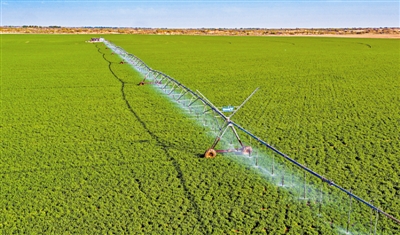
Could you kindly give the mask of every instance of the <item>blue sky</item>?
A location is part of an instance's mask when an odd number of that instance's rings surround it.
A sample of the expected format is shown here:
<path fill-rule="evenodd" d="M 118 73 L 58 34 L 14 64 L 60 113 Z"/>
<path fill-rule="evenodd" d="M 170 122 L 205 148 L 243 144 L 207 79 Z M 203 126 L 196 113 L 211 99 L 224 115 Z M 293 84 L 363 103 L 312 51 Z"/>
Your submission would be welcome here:
<path fill-rule="evenodd" d="M 16 0 L 1 1 L 1 25 L 35 25 L 48 26 L 52 25 L 67 26 L 98 26 L 170 28 L 287 28 L 368 27 L 399 27 L 400 15 L 399 0 L 370 0 L 358 1 L 354 0 L 332 1 L 327 0 L 289 1 L 271 1 L 265 0 L 235 1 L 221 0 L 217 1 L 207 0 L 200 1 L 178 0 L 139 1 L 135 0 L 75 1 L 56 1 L 44 0 L 40 1 Z"/>

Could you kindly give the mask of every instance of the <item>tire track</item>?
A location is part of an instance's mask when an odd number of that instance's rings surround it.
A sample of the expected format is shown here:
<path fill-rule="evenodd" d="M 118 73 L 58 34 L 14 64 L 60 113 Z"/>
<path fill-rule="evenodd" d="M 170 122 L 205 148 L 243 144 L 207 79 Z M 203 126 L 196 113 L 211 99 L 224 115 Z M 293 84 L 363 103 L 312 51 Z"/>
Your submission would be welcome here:
<path fill-rule="evenodd" d="M 366 43 L 362 43 L 358 42 L 357 44 L 360 44 L 366 46 L 370 48 L 372 48 L 372 46 L 371 45 Z"/>
<path fill-rule="evenodd" d="M 167 144 L 163 142 L 160 138 L 149 129 L 146 124 L 139 116 L 134 110 L 126 97 L 125 88 L 126 82 L 121 79 L 112 69 L 112 65 L 117 63 L 111 61 L 106 58 L 106 53 L 102 52 L 100 47 L 96 44 L 99 53 L 102 54 L 103 59 L 108 63 L 109 70 L 112 74 L 121 84 L 121 90 L 120 88 L 122 98 L 124 101 L 127 107 L 130 112 L 141 125 L 146 132 L 150 135 L 152 139 L 154 139 L 161 148 L 169 160 L 171 161 L 174 168 L 177 173 L 177 177 L 179 178 L 181 184 L 184 191 L 185 196 L 188 200 L 194 210 L 194 214 L 195 214 L 200 225 L 199 228 L 203 233 L 205 233 L 204 229 L 204 225 L 199 207 L 195 201 L 193 196 L 188 188 L 180 166 L 177 160 L 169 153 Z"/>

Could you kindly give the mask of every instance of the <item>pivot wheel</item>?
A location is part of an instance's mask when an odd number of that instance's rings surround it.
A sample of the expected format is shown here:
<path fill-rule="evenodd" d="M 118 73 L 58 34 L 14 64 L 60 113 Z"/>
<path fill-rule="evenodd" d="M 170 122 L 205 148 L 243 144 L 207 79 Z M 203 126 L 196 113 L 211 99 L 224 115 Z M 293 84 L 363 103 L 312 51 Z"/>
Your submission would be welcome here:
<path fill-rule="evenodd" d="M 244 148 L 243 146 L 242 152 L 243 154 L 247 154 L 250 155 L 252 151 L 252 147 L 250 146 L 245 146 Z"/>
<path fill-rule="evenodd" d="M 215 157 L 217 154 L 215 150 L 213 149 L 209 149 L 205 152 L 204 157 L 207 158 L 215 158 Z"/>

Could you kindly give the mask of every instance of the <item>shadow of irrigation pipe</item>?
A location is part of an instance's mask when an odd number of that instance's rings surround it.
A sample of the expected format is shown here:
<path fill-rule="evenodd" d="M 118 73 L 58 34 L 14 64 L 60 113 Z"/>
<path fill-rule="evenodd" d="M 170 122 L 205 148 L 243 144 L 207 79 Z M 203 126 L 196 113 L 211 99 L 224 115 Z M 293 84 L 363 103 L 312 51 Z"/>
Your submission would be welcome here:
<path fill-rule="evenodd" d="M 203 230 L 204 226 L 201 214 L 199 207 L 195 201 L 193 196 L 188 188 L 180 166 L 178 162 L 168 151 L 168 146 L 156 135 L 148 128 L 146 124 L 139 116 L 134 110 L 126 97 L 125 88 L 125 84 L 128 83 L 124 81 L 113 71 L 112 66 L 114 64 L 118 64 L 120 63 L 113 62 L 107 59 L 105 53 L 101 51 L 99 44 L 96 44 L 99 53 L 102 54 L 104 60 L 108 63 L 108 67 L 113 76 L 121 83 L 121 90 L 120 88 L 122 98 L 131 114 L 135 117 L 148 134 L 156 141 L 163 151 L 168 158 L 170 159 L 179 179 L 184 191 L 186 197 L 189 201 L 194 209 L 197 219 L 200 224 L 199 229 Z M 100 44 L 103 45 L 105 44 Z"/>

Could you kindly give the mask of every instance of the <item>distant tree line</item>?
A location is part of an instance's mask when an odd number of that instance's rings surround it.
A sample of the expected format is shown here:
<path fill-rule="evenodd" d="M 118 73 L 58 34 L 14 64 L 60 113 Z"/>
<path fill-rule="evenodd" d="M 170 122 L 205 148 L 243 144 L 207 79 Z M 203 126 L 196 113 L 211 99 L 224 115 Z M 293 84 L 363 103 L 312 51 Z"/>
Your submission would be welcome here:
<path fill-rule="evenodd" d="M 30 25 L 23 25 L 22 28 L 63 28 L 60 26 L 44 26 Z M 8 27 L 12 27 L 14 26 L 10 26 Z"/>
<path fill-rule="evenodd" d="M 287 35 L 351 35 L 362 34 L 371 35 L 375 34 L 386 35 L 396 35 L 395 37 L 400 35 L 400 27 L 361 28 L 299 28 L 289 29 L 245 28 L 188 28 L 184 29 L 162 28 L 127 27 L 117 27 L 95 26 L 74 27 L 50 26 L 24 25 L 22 26 L 4 26 L 0 27 L 1 33 L 40 33 L 45 34 L 49 33 L 54 34 L 60 33 L 61 34 L 106 34 L 110 33 L 125 34 L 145 34 L 168 35 L 225 35 L 250 36 Z"/>

